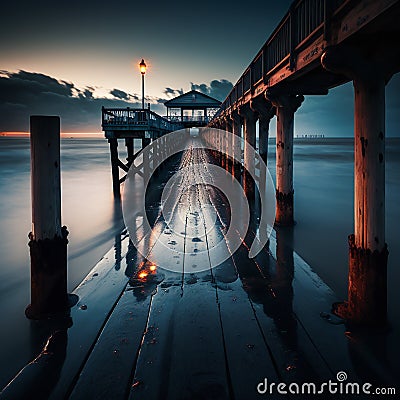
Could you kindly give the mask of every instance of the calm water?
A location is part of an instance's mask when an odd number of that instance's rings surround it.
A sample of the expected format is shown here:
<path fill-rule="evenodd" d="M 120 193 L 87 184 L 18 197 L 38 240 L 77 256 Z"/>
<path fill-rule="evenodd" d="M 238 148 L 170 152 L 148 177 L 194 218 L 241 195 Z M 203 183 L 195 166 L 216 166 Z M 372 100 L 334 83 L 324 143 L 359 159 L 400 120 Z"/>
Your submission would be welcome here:
<path fill-rule="evenodd" d="M 348 139 L 298 140 L 295 145 L 294 177 L 295 185 L 295 249 L 337 294 L 339 298 L 345 298 L 347 285 L 347 235 L 353 232 L 353 141 Z M 30 191 L 29 138 L 0 138 L 0 218 L 0 313 L 1 317 L 0 343 L 0 387 L 4 386 L 37 352 L 30 336 L 31 322 L 24 317 L 24 310 L 29 301 L 29 258 L 27 234 L 30 230 Z M 102 256 L 114 244 L 114 236 L 122 226 L 122 221 L 114 218 L 108 145 L 104 139 L 63 139 L 62 144 L 62 222 L 69 228 L 69 289 L 73 290 Z M 390 139 L 387 144 L 386 184 L 387 240 L 390 252 L 388 269 L 389 281 L 389 312 L 395 338 L 400 331 L 400 300 L 397 294 L 397 286 L 400 281 L 400 238 L 398 229 L 400 196 L 400 139 Z M 275 145 L 271 142 L 269 150 L 269 167 L 274 178 L 275 172 Z"/>

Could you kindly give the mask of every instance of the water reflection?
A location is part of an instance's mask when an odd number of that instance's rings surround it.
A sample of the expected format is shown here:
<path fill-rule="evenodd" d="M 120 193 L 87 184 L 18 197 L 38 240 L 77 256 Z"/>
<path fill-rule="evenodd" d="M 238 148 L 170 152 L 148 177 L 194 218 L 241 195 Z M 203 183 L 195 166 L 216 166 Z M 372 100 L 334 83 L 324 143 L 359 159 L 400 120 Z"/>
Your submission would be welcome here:
<path fill-rule="evenodd" d="M 293 227 L 276 228 L 276 261 L 270 256 L 267 244 L 262 252 L 258 255 L 253 263 L 237 262 L 238 272 L 244 288 L 252 302 L 261 305 L 264 313 L 273 321 L 280 344 L 283 348 L 283 358 L 277 361 L 280 367 L 285 374 L 284 379 L 294 381 L 304 381 L 312 376 L 315 382 L 317 375 L 306 361 L 306 357 L 302 355 L 298 345 L 297 321 L 293 312 L 293 290 L 292 283 L 294 275 L 293 240 Z M 253 223 L 253 229 L 249 232 L 245 242 L 247 248 L 255 236 L 257 225 Z M 243 253 L 243 257 L 247 255 L 247 249 Z"/>
<path fill-rule="evenodd" d="M 33 361 L 23 368 L 2 392 L 2 397 L 12 399 L 19 399 L 26 398 L 27 392 L 33 397 L 39 399 L 47 399 L 57 384 L 59 380 L 66 357 L 67 353 L 68 335 L 67 331 L 72 325 L 72 320 L 69 316 L 64 318 L 41 321 L 31 321 L 31 340 L 32 344 L 31 348 Z M 41 351 L 37 349 L 39 343 L 45 343 Z"/>
<path fill-rule="evenodd" d="M 122 229 L 122 224 L 123 220 L 122 209 L 121 203 L 119 199 L 116 199 L 114 203 L 113 214 L 113 227 L 116 233 L 115 236 L 115 242 L 114 246 L 115 254 L 115 270 L 119 271 L 122 258 L 121 234 L 123 234 Z"/>

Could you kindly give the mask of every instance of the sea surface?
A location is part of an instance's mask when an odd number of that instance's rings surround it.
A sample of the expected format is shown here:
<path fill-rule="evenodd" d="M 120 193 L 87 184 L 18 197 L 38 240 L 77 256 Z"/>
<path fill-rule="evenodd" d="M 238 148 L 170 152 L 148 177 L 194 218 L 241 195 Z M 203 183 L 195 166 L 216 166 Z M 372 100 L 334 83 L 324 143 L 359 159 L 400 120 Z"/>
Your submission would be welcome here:
<path fill-rule="evenodd" d="M 340 138 L 295 139 L 294 154 L 295 217 L 297 223 L 294 230 L 294 248 L 312 267 L 317 274 L 330 286 L 340 299 L 345 299 L 347 288 L 347 236 L 353 232 L 353 140 Z M 25 365 L 35 357 L 39 348 L 32 335 L 32 321 L 25 319 L 24 310 L 30 299 L 30 275 L 28 241 L 28 234 L 31 229 L 30 180 L 30 151 L 28 138 L 17 138 L 1 137 L 0 142 L 0 361 L 0 389 Z M 68 260 L 69 290 L 73 290 L 97 262 L 113 245 L 115 236 L 123 226 L 123 220 L 114 212 L 108 144 L 105 139 L 62 139 L 61 148 L 62 192 L 62 222 L 69 230 Z M 389 249 L 388 275 L 389 289 L 388 298 L 390 323 L 394 338 L 400 336 L 400 299 L 397 288 L 400 282 L 400 237 L 399 233 L 400 209 L 400 139 L 388 139 L 386 147 L 386 239 Z M 270 140 L 268 165 L 275 180 L 275 141 Z"/>

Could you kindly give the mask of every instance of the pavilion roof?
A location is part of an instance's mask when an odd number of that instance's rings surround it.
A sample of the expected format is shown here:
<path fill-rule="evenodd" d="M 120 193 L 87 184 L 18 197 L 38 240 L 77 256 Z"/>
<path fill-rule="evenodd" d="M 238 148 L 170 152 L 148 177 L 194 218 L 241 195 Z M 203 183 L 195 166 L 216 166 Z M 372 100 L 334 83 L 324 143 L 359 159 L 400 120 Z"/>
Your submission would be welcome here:
<path fill-rule="evenodd" d="M 164 103 L 165 106 L 169 108 L 219 108 L 222 103 L 218 100 L 195 90 L 192 90 L 188 92 L 174 98 Z"/>

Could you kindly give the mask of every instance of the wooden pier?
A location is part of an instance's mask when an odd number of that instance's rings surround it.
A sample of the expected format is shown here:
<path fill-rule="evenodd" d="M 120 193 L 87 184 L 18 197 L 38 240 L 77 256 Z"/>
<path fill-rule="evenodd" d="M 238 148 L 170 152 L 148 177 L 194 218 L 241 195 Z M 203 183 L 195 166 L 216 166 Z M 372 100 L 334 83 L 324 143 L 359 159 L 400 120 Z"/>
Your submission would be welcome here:
<path fill-rule="evenodd" d="M 375 358 L 364 365 L 365 350 L 359 341 L 349 342 L 344 322 L 330 313 L 331 303 L 337 300 L 332 292 L 293 250 L 293 227 L 277 228 L 271 237 L 269 245 L 254 259 L 248 259 L 249 244 L 257 237 L 257 223 L 251 226 L 239 250 L 217 267 L 211 269 L 208 246 L 223 239 L 230 216 L 225 206 L 225 200 L 212 186 L 197 184 L 187 190 L 187 184 L 200 177 L 206 181 L 213 160 L 208 152 L 197 148 L 193 138 L 178 167 L 187 169 L 179 189 L 172 194 L 177 205 L 168 226 L 158 207 L 151 207 L 148 211 L 155 220 L 152 236 L 169 249 L 165 254 L 179 264 L 182 272 L 170 272 L 147 261 L 154 249 L 154 241 L 144 242 L 141 251 L 148 257 L 142 257 L 130 243 L 126 232 L 122 233 L 121 242 L 105 256 L 74 292 L 80 300 L 71 310 L 70 322 L 64 320 L 48 322 L 48 329 L 52 334 L 46 347 L 36 360 L 27 366 L 2 393 L 1 399 L 22 398 L 26 391 L 35 392 L 39 398 L 60 399 L 104 398 L 123 399 L 258 399 L 257 386 L 267 378 L 269 382 L 313 382 L 317 384 L 335 379 L 337 371 L 345 371 L 352 382 L 363 382 L 373 368 L 375 385 L 389 384 L 391 378 L 383 359 Z M 149 194 L 154 201 L 169 174 L 165 171 Z M 196 264 L 208 259 L 209 267 L 204 272 L 194 273 Z M 193 242 L 193 236 L 203 238 Z M 216 221 L 211 213 L 219 216 Z"/>
<path fill-rule="evenodd" d="M 258 120 L 260 148 L 265 159 L 269 132 L 269 122 L 276 114 L 277 120 L 276 143 L 276 223 L 280 225 L 294 225 L 293 136 L 295 113 L 307 95 L 327 95 L 330 89 L 352 80 L 354 88 L 354 125 L 355 145 L 354 216 L 355 232 L 349 236 L 349 276 L 348 299 L 335 306 L 335 312 L 350 323 L 382 326 L 387 320 L 387 263 L 388 251 L 385 239 L 385 86 L 394 74 L 400 70 L 399 28 L 400 2 L 396 0 L 364 1 L 340 0 L 300 0 L 294 2 L 288 12 L 246 69 L 222 104 L 221 110 L 209 125 L 241 134 L 242 127 L 245 142 L 254 147 L 256 124 Z M 244 154 L 244 165 L 247 170 L 254 170 L 254 162 Z"/>
<path fill-rule="evenodd" d="M 102 109 L 102 126 L 110 145 L 114 197 L 120 199 L 120 186 L 126 179 L 119 171 L 127 172 L 140 154 L 134 152 L 133 140 L 140 139 L 143 148 L 174 130 L 203 125 L 232 132 L 232 141 L 217 133 L 189 139 L 182 155 L 168 159 L 148 190 L 146 212 L 153 223 L 150 238 L 137 229 L 140 245 L 136 250 L 125 230 L 111 249 L 72 294 L 80 298 L 66 318 L 41 322 L 49 337 L 47 345 L 34 361 L 26 366 L 0 394 L 1 399 L 24 399 L 28 393 L 44 399 L 216 399 L 259 399 L 266 378 L 269 383 L 308 383 L 340 382 L 338 372 L 345 372 L 347 382 L 370 383 L 375 387 L 394 388 L 399 380 L 399 359 L 389 368 L 385 352 L 387 246 L 385 242 L 384 178 L 385 154 L 385 85 L 400 68 L 400 0 L 297 0 L 244 72 L 217 112 L 211 117 L 202 102 L 202 113 L 188 115 L 183 112 L 162 117 L 148 109 Z M 294 210 L 293 141 L 295 114 L 307 95 L 328 95 L 329 89 L 352 80 L 355 90 L 355 231 L 349 242 L 349 288 L 347 301 L 341 302 L 293 249 Z M 276 223 L 269 241 L 255 258 L 249 258 L 250 244 L 261 236 L 256 183 L 265 182 L 260 160 L 266 162 L 270 119 L 277 115 L 276 163 Z M 237 251 L 233 252 L 225 235 L 233 214 L 242 210 L 229 210 L 225 196 L 208 182 L 211 165 L 218 165 L 228 172 L 233 180 L 240 181 L 251 207 L 250 225 Z M 161 194 L 169 178 L 179 170 L 185 171 L 170 196 L 175 206 L 167 222 L 161 208 Z M 221 241 L 230 257 L 214 267 L 211 246 Z M 155 264 L 150 261 L 158 246 L 167 249 L 163 263 Z M 118 158 L 118 139 L 124 139 L 128 156 L 125 163 Z M 139 175 L 147 168 L 155 172 L 151 156 L 136 167 Z M 259 156 L 254 155 L 258 120 Z M 178 273 L 162 266 L 169 263 L 177 265 Z M 203 140 L 215 150 L 207 150 L 197 144 Z M 162 144 L 151 151 L 166 152 Z M 275 391 L 271 398 L 281 398 Z"/>

